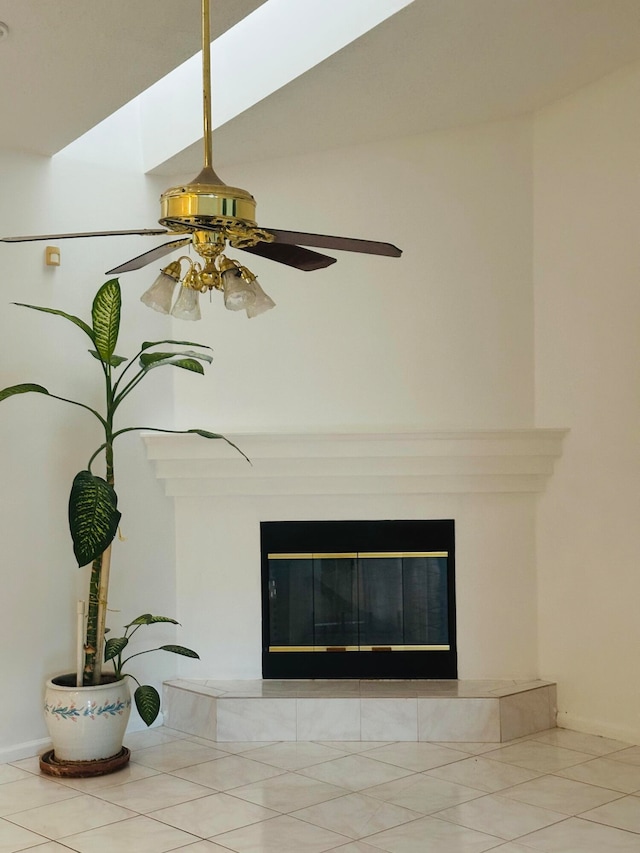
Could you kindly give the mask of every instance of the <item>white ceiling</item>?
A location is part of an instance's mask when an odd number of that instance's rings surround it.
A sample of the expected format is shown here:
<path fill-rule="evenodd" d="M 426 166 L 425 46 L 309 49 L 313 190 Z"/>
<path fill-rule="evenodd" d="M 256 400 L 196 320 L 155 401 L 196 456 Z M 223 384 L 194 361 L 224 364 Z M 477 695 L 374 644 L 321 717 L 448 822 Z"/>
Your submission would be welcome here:
<path fill-rule="evenodd" d="M 540 107 L 640 57 L 640 0 L 416 0 L 407 8 L 216 131 L 216 163 L 241 162 L 509 117 Z M 0 43 L 0 147 L 50 154 L 64 146 L 200 49 L 200 0 L 0 0 L 0 19 L 10 26 L 10 35 Z M 213 35 L 220 33 L 261 4 L 263 0 L 213 0 Z M 200 144 L 174 157 L 157 172 L 197 172 L 201 164 Z"/>

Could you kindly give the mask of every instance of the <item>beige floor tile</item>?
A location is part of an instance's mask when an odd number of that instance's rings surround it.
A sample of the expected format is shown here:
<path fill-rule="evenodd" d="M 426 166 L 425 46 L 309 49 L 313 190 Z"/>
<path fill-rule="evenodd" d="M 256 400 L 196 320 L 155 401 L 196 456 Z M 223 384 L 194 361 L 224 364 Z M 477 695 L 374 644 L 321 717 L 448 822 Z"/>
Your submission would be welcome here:
<path fill-rule="evenodd" d="M 180 847 L 171 853 L 179 853 L 180 850 L 183 853 L 229 853 L 229 848 L 224 848 L 208 840 L 202 840 L 184 847 Z"/>
<path fill-rule="evenodd" d="M 131 853 L 165 853 L 199 840 L 196 836 L 143 816 L 139 816 L 122 822 L 65 837 L 64 844 L 79 853 L 112 853 L 115 849 Z"/>
<path fill-rule="evenodd" d="M 557 775 L 625 793 L 632 793 L 640 790 L 640 767 L 623 762 L 614 761 L 608 758 L 598 758 L 585 763 L 558 771 Z"/>
<path fill-rule="evenodd" d="M 104 789 L 94 792 L 94 796 L 139 813 L 146 813 L 212 794 L 210 788 L 167 774 L 160 774 L 151 777 Z"/>
<path fill-rule="evenodd" d="M 566 729 L 553 729 L 546 732 L 533 735 L 532 740 L 591 754 L 595 756 L 602 756 L 632 746 L 623 742 L 602 737 L 573 731 Z"/>
<path fill-rule="evenodd" d="M 520 838 L 519 842 L 527 849 L 531 849 L 545 853 L 637 853 L 640 849 L 640 838 L 635 834 L 577 818 L 570 818 L 564 821 Z"/>
<path fill-rule="evenodd" d="M 240 798 L 282 813 L 287 813 L 344 795 L 349 792 L 343 788 L 295 773 L 287 773 L 253 784 L 233 789 L 233 796 Z"/>
<path fill-rule="evenodd" d="M 291 816 L 355 839 L 358 839 L 410 821 L 422 817 L 420 813 L 366 796 L 359 793 L 355 793 L 294 812 Z"/>
<path fill-rule="evenodd" d="M 512 764 L 544 773 L 550 773 L 587 761 L 593 757 L 589 754 L 566 749 L 531 740 L 527 740 L 517 744 L 506 746 L 485 754 L 484 757 L 493 760 Z"/>
<path fill-rule="evenodd" d="M 613 760 L 635 765 L 640 766 L 640 746 L 631 746 L 633 747 L 623 749 L 610 754 L 607 757 Z"/>
<path fill-rule="evenodd" d="M 627 796 L 584 812 L 579 816 L 584 819 L 630 831 L 640 834 L 640 797 Z M 640 851 L 640 836 L 637 844 Z"/>
<path fill-rule="evenodd" d="M 27 809 L 58 802 L 78 796 L 78 792 L 48 779 L 33 776 L 27 779 L 6 783 L 0 787 L 0 816 L 6 816 Z"/>
<path fill-rule="evenodd" d="M 494 795 L 488 795 L 481 798 L 466 802 L 438 813 L 438 817 L 475 830 L 510 840 L 565 819 L 564 814 L 518 802 Z"/>
<path fill-rule="evenodd" d="M 380 853 L 380 848 L 375 848 L 364 842 L 360 842 L 356 841 L 346 845 L 341 846 L 338 848 L 332 848 L 331 851 L 327 851 L 327 853 Z"/>
<path fill-rule="evenodd" d="M 367 752 L 367 758 L 373 759 L 414 771 L 419 772 L 468 758 L 467 753 L 425 742 L 418 743 L 412 742 L 395 743 Z"/>
<path fill-rule="evenodd" d="M 508 789 L 501 791 L 500 796 L 559 812 L 568 815 L 575 815 L 620 798 L 623 794 L 611 790 L 556 776 L 544 776 Z"/>
<path fill-rule="evenodd" d="M 125 767 L 118 771 L 104 776 L 100 776 L 84 778 L 60 778 L 59 783 L 80 792 L 91 793 L 107 788 L 125 784 L 129 782 L 148 778 L 159 775 L 160 771 L 130 761 Z"/>
<path fill-rule="evenodd" d="M 541 773 L 517 766 L 495 761 L 478 756 L 429 770 L 427 775 L 457 783 L 489 793 L 494 793 L 501 790 L 538 777 Z"/>
<path fill-rule="evenodd" d="M 278 813 L 223 793 L 217 793 L 205 797 L 153 812 L 149 816 L 157 820 L 188 832 L 192 832 L 202 838 L 209 837 L 274 817 Z"/>
<path fill-rule="evenodd" d="M 282 774 L 284 770 L 241 756 L 233 755 L 185 768 L 174 772 L 176 776 L 219 791 L 228 790 Z"/>
<path fill-rule="evenodd" d="M 21 769 L 34 775 L 40 775 L 41 773 L 39 763 L 39 756 L 36 755 L 28 758 L 13 762 L 12 762 L 10 766 Z"/>
<path fill-rule="evenodd" d="M 53 840 L 60 839 L 66 835 L 84 831 L 135 817 L 135 813 L 124 808 L 97 799 L 88 795 L 81 795 L 71 799 L 25 810 L 11 816 L 11 821 L 31 831 Z"/>
<path fill-rule="evenodd" d="M 6 820 L 0 818 L 0 850 L 3 853 L 15 853 L 47 842 L 45 838 Z"/>
<path fill-rule="evenodd" d="M 359 790 L 406 776 L 411 775 L 411 771 L 378 761 L 373 760 L 361 755 L 349 755 L 342 758 L 312 766 L 298 771 L 302 774 L 353 791 Z"/>
<path fill-rule="evenodd" d="M 213 839 L 224 847 L 239 853 L 323 853 L 348 842 L 350 838 L 288 816 L 280 817 L 224 834 Z"/>
<path fill-rule="evenodd" d="M 480 853 L 495 848 L 499 843 L 497 836 L 492 836 L 432 817 L 425 817 L 419 820 L 394 828 L 367 838 L 366 842 L 374 847 L 393 853 L 452 853 Z"/>
<path fill-rule="evenodd" d="M 365 741 L 319 741 L 319 744 L 337 749 L 344 753 L 362 753 L 377 748 L 389 745 L 390 741 L 379 742 Z"/>
<path fill-rule="evenodd" d="M 208 748 L 183 740 L 179 741 L 175 740 L 168 743 L 138 750 L 133 755 L 132 760 L 136 763 L 164 772 L 169 772 L 222 757 L 228 754 L 215 749 Z"/>
<path fill-rule="evenodd" d="M 133 750 L 148 748 L 159 745 L 174 742 L 185 736 L 176 737 L 172 730 L 162 727 L 151 729 L 126 734 L 124 740 L 124 745 Z"/>
<path fill-rule="evenodd" d="M 44 844 L 40 844 L 36 847 L 22 848 L 18 848 L 22 851 L 27 850 L 32 852 L 30 853 L 69 853 L 70 848 L 62 844 L 55 841 L 51 841 Z M 1 850 L 5 853 L 4 849 L 0 847 Z"/>
<path fill-rule="evenodd" d="M 242 754 L 245 752 L 258 748 L 272 745 L 275 742 L 271 741 L 259 742 L 255 741 L 245 742 L 247 741 L 237 742 L 224 741 L 226 742 L 208 742 L 208 745 L 228 754 Z M 198 739 L 189 738 L 193 740 L 198 743 Z"/>
<path fill-rule="evenodd" d="M 483 796 L 481 791 L 451 782 L 435 778 L 425 774 L 416 774 L 411 776 L 366 789 L 362 793 L 372 797 L 404 807 L 423 814 L 430 814 L 472 799 Z"/>
<path fill-rule="evenodd" d="M 291 771 L 299 769 L 343 756 L 346 751 L 312 742 L 283 742 L 259 748 L 243 753 L 243 757 L 262 762 L 282 769 Z"/>
<path fill-rule="evenodd" d="M 0 785 L 11 782 L 19 781 L 31 778 L 31 774 L 27 771 L 11 765 L 9 764 L 0 764 Z"/>

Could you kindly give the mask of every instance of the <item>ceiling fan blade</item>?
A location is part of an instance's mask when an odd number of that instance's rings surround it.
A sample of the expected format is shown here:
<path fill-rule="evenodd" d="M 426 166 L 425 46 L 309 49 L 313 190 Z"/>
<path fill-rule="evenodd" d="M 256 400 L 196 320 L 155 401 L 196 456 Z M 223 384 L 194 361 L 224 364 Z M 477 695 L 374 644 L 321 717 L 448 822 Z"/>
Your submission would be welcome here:
<path fill-rule="evenodd" d="M 393 257 L 401 257 L 402 251 L 393 244 L 383 242 L 360 239 L 275 229 L 263 228 L 274 236 L 276 243 L 285 244 L 292 243 L 326 249 L 332 249 Z"/>
<path fill-rule="evenodd" d="M 0 242 L 13 243 L 35 241 L 48 241 L 75 238 L 115 236 L 139 235 L 146 236 L 160 235 L 170 233 L 165 229 L 143 229 L 141 230 L 126 230 L 91 232 L 84 232 L 60 234 L 38 235 L 11 237 L 0 238 Z"/>
<path fill-rule="evenodd" d="M 148 251 L 126 262 L 121 265 L 106 272 L 106 275 L 118 274 L 139 269 L 168 254 L 180 247 L 191 243 L 191 236 L 169 242 Z"/>
<path fill-rule="evenodd" d="M 336 259 L 310 250 L 296 245 L 281 243 L 275 243 L 260 242 L 255 247 L 243 247 L 242 250 L 304 271 L 311 271 L 327 267 L 336 262 Z"/>

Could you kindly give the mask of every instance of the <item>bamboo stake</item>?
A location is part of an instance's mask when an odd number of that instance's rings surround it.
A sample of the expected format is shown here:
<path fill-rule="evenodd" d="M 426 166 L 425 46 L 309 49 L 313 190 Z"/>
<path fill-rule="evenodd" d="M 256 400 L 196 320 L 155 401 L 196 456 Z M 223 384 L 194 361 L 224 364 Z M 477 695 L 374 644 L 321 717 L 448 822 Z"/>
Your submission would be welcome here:
<path fill-rule="evenodd" d="M 76 686 L 80 687 L 83 683 L 84 651 L 84 630 L 85 604 L 85 600 L 77 600 L 77 627 L 76 670 Z"/>

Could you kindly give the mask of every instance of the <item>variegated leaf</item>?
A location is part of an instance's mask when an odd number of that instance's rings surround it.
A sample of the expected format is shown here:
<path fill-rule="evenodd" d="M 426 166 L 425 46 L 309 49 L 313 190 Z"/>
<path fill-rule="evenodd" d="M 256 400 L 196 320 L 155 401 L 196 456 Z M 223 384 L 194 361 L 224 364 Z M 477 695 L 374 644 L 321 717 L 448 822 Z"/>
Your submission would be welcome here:
<path fill-rule="evenodd" d="M 101 359 L 106 363 L 110 363 L 111 358 L 114 354 L 119 332 L 121 309 L 121 292 L 119 283 L 117 279 L 111 279 L 100 288 L 94 300 L 92 308 L 92 320 L 96 347 Z"/>
<path fill-rule="evenodd" d="M 121 653 L 128 644 L 129 640 L 125 637 L 119 637 L 115 638 L 111 638 L 105 642 L 105 650 L 104 661 L 106 662 L 113 659 L 121 654 Z"/>
<path fill-rule="evenodd" d="M 69 522 L 75 556 L 80 566 L 87 565 L 103 553 L 115 536 L 121 515 L 117 508 L 117 496 L 114 489 L 103 479 L 87 471 L 82 471 L 74 478 L 69 501 Z"/>
<path fill-rule="evenodd" d="M 212 349 L 208 346 L 200 343 L 188 341 L 167 340 L 157 341 L 152 342 L 146 341 L 141 345 L 141 352 L 152 347 L 164 344 L 171 344 L 179 346 L 195 346 L 207 349 Z"/>
<path fill-rule="evenodd" d="M 160 708 L 160 697 L 157 690 L 150 685 L 142 685 L 135 690 L 134 697 L 135 703 L 139 714 L 148 727 L 154 722 L 158 715 Z"/>
<path fill-rule="evenodd" d="M 170 645 L 164 645 L 158 648 L 166 651 L 185 656 L 191 658 L 199 659 L 199 655 L 194 651 L 185 647 L 178 645 L 168 644 Z"/>
<path fill-rule="evenodd" d="M 25 383 L 7 387 L 0 392 L 0 402 L 14 395 L 32 392 L 49 395 L 48 390 L 42 386 L 35 384 Z"/>

